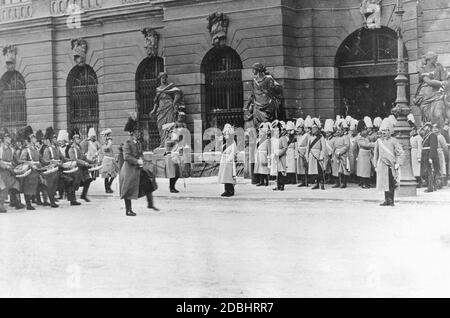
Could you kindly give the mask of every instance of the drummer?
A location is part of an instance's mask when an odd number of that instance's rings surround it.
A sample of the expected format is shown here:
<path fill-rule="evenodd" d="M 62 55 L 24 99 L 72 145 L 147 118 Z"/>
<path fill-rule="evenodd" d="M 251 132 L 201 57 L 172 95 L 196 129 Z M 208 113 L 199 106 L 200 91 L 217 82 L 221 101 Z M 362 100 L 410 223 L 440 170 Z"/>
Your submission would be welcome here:
<path fill-rule="evenodd" d="M 0 180 L 1 178 L 0 185 L 3 181 L 3 184 L 0 188 L 4 187 L 0 192 L 0 212 L 7 212 L 3 205 L 5 199 L 9 191 L 10 199 L 10 206 L 15 207 L 17 210 L 22 209 L 25 207 L 20 201 L 20 184 L 15 175 L 13 169 L 17 163 L 14 160 L 14 150 L 11 146 L 11 137 L 7 129 L 3 129 L 0 133 L 0 142 L 2 143 L 0 147 Z"/>
<path fill-rule="evenodd" d="M 31 169 L 31 173 L 25 177 L 22 181 L 22 190 L 24 194 L 25 198 L 26 206 L 27 210 L 35 210 L 31 203 L 32 198 L 36 193 L 38 189 L 39 183 L 39 174 L 37 170 L 39 167 L 39 162 L 40 156 L 38 151 L 34 145 L 37 140 L 32 128 L 30 126 L 26 126 L 22 131 L 18 139 L 24 140 L 26 146 L 22 151 L 20 157 L 19 163 L 25 165 L 29 165 Z"/>
<path fill-rule="evenodd" d="M 63 161 L 67 161 L 69 159 L 66 155 L 66 148 L 68 151 L 69 147 L 69 136 L 67 131 L 63 129 L 59 131 L 57 139 L 57 148 L 59 152 L 60 157 Z M 71 178 L 62 174 L 60 174 L 58 189 L 59 196 L 57 200 L 61 200 L 64 198 L 64 194 L 66 190 L 69 186 L 67 185 L 71 182 Z"/>
<path fill-rule="evenodd" d="M 55 170 L 54 172 L 50 173 L 43 174 L 44 179 L 46 180 L 47 186 L 46 190 L 50 201 L 50 206 L 53 208 L 57 208 L 58 206 L 55 201 L 55 195 L 58 187 L 59 177 L 59 170 L 58 168 L 61 164 L 63 160 L 61 157 L 59 149 L 56 146 L 56 136 L 54 131 L 52 127 L 47 127 L 43 140 L 45 147 L 42 156 L 41 160 L 42 164 L 48 168 L 48 172 Z"/>
<path fill-rule="evenodd" d="M 81 142 L 80 147 L 83 153 L 85 153 L 87 159 L 93 163 L 99 163 L 99 157 L 100 145 L 98 141 L 97 140 L 97 136 L 95 128 L 91 127 L 88 132 L 88 138 L 85 140 Z M 95 170 L 90 173 L 93 180 L 95 180 L 99 175 L 99 171 Z"/>
<path fill-rule="evenodd" d="M 72 143 L 68 151 L 68 155 L 69 159 L 77 162 L 78 170 L 75 174 L 76 174 L 76 179 L 68 191 L 68 198 L 72 205 L 81 205 L 81 203 L 77 202 L 75 193 L 82 184 L 83 187 L 82 193 L 80 198 L 87 202 L 91 202 L 90 201 L 87 196 L 90 185 L 93 180 L 89 172 L 89 169 L 94 162 L 88 159 L 85 154 L 81 151 L 80 144 L 81 141 L 79 131 L 75 128 L 71 133 L 71 138 Z"/>
<path fill-rule="evenodd" d="M 111 193 L 115 192 L 111 189 L 112 182 L 118 174 L 119 170 L 118 164 L 116 160 L 114 155 L 112 137 L 111 138 L 112 131 L 108 128 L 101 132 L 103 139 L 100 150 L 100 158 L 102 163 L 102 167 L 101 176 L 104 180 L 105 192 L 107 193 Z"/>

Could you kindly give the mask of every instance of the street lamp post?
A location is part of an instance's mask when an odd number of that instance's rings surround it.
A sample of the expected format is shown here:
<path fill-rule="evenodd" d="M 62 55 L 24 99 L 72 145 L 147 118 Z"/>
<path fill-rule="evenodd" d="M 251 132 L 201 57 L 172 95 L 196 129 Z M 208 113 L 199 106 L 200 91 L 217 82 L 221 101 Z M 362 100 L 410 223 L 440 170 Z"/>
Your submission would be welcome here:
<path fill-rule="evenodd" d="M 392 109 L 392 113 L 397 118 L 397 122 L 395 126 L 395 132 L 396 136 L 403 148 L 405 155 L 404 161 L 400 168 L 400 174 L 401 178 L 400 183 L 400 187 L 398 193 L 399 196 L 416 196 L 417 192 L 416 188 L 417 184 L 412 172 L 411 157 L 410 132 L 411 128 L 407 120 L 407 115 L 411 112 L 406 95 L 406 87 L 408 83 L 404 57 L 404 44 L 402 31 L 403 23 L 403 16 L 405 12 L 403 8 L 403 0 L 397 0 L 397 4 L 395 12 L 398 18 L 398 27 L 397 31 L 398 39 L 398 59 L 397 76 L 395 80 L 397 88 L 397 97 L 395 102 L 396 106 Z"/>

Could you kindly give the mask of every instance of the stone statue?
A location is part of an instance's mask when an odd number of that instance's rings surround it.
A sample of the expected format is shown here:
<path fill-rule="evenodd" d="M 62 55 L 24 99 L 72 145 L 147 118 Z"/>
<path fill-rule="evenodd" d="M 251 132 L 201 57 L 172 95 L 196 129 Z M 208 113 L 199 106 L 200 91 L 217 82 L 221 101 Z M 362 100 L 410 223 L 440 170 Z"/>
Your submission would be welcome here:
<path fill-rule="evenodd" d="M 247 116 L 252 115 L 254 127 L 258 128 L 262 122 L 271 122 L 277 118 L 282 96 L 282 86 L 269 74 L 268 74 L 264 66 L 260 63 L 255 63 L 252 67 L 254 76 L 255 76 L 252 82 L 252 92 L 247 104 L 244 108 L 244 112 Z"/>
<path fill-rule="evenodd" d="M 360 7 L 360 11 L 363 16 L 364 22 L 364 26 L 369 29 L 373 29 L 380 28 L 381 26 L 381 0 L 363 0 Z"/>
<path fill-rule="evenodd" d="M 5 57 L 6 64 L 7 68 L 7 71 L 14 71 L 15 69 L 16 57 L 17 49 L 12 45 L 8 45 L 10 46 L 5 46 L 3 49 L 3 54 Z"/>
<path fill-rule="evenodd" d="M 207 21 L 208 19 L 208 24 L 207 28 L 211 35 L 212 39 L 212 45 L 217 47 L 221 47 L 226 44 L 226 40 L 229 21 L 228 17 L 223 13 L 215 12 L 208 16 Z"/>
<path fill-rule="evenodd" d="M 438 61 L 438 55 L 433 52 L 429 52 L 422 57 L 422 65 L 419 71 L 419 85 L 413 103 L 421 109 L 422 117 L 422 121 L 425 122 L 441 123 L 445 118 L 444 90 L 447 79 L 447 73 L 445 69 Z"/>
<path fill-rule="evenodd" d="M 75 63 L 80 66 L 84 66 L 86 62 L 87 46 L 87 41 L 81 38 L 77 38 L 79 39 L 75 39 L 71 40 L 72 55 L 73 53 Z"/>
<path fill-rule="evenodd" d="M 144 28 L 140 31 L 144 34 L 145 42 L 145 46 L 147 53 L 149 57 L 155 56 L 159 55 L 158 54 L 159 34 L 154 30 L 150 28 Z"/>
<path fill-rule="evenodd" d="M 176 122 L 178 125 L 182 125 L 181 121 L 185 120 L 185 108 L 182 91 L 172 83 L 169 83 L 167 73 L 163 72 L 158 75 L 158 79 L 160 82 L 160 86 L 156 90 L 156 95 L 154 101 L 154 107 L 150 114 L 152 116 L 156 114 L 157 125 L 161 141 L 161 147 L 165 147 L 165 143 L 169 137 L 169 131 L 162 128 L 165 124 Z"/>

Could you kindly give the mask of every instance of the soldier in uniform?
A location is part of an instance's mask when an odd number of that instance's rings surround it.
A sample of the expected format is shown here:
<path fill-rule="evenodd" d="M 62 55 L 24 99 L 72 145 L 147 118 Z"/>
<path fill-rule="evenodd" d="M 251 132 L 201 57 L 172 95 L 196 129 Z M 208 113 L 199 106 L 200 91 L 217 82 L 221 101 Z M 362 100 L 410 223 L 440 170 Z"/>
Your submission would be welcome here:
<path fill-rule="evenodd" d="M 41 160 L 42 165 L 56 169 L 53 173 L 50 173 L 43 176 L 46 181 L 46 191 L 50 201 L 50 206 L 53 208 L 58 208 L 55 197 L 59 182 L 59 167 L 64 160 L 61 156 L 60 152 L 56 145 L 56 137 L 53 127 L 47 127 L 43 140 L 45 145 Z"/>
<path fill-rule="evenodd" d="M 104 130 L 101 134 L 103 137 L 103 141 L 101 145 L 100 152 L 100 159 L 102 163 L 102 168 L 101 175 L 104 180 L 104 185 L 106 193 L 110 194 L 114 192 L 111 188 L 113 181 L 118 175 L 119 169 L 117 162 L 114 156 L 113 144 L 111 134 L 112 132 L 109 128 Z"/>
<path fill-rule="evenodd" d="M 99 163 L 99 161 L 100 144 L 97 140 L 97 136 L 95 128 L 91 127 L 88 131 L 88 138 L 80 143 L 80 147 L 81 151 L 85 154 L 86 158 L 90 162 L 94 165 Z M 94 182 L 99 175 L 99 170 L 95 170 L 90 172 L 91 178 Z"/>
<path fill-rule="evenodd" d="M 258 138 L 256 142 L 255 161 L 255 167 L 254 172 L 256 175 L 259 182 L 258 182 L 256 186 L 269 186 L 269 174 L 270 172 L 269 167 L 270 147 L 270 138 L 269 134 L 270 130 L 270 123 L 261 123 L 258 133 Z"/>
<path fill-rule="evenodd" d="M 3 129 L 0 133 L 1 146 L 0 147 L 0 193 L 0 212 L 7 212 L 3 205 L 3 203 L 7 196 L 9 191 L 10 201 L 10 206 L 14 207 L 18 210 L 23 209 L 25 206 L 21 203 L 20 196 L 20 183 L 16 178 L 13 170 L 17 163 L 14 157 L 14 150 L 11 144 L 12 143 L 11 136 L 7 129 Z"/>
<path fill-rule="evenodd" d="M 297 137 L 297 143 L 296 147 L 297 159 L 297 176 L 298 180 L 302 180 L 298 187 L 308 187 L 308 172 L 307 161 L 308 163 L 307 155 L 309 136 L 309 134 L 305 132 L 304 121 L 301 117 L 296 121 Z"/>
<path fill-rule="evenodd" d="M 357 176 L 360 180 L 360 184 L 363 189 L 370 189 L 370 179 L 372 171 L 372 160 L 373 152 L 375 144 L 369 140 L 368 132 L 366 124 L 364 120 L 360 120 L 358 123 L 357 129 L 359 133 L 356 138 L 357 148 L 358 146 L 357 167 Z"/>
<path fill-rule="evenodd" d="M 356 176 L 357 160 L 356 160 L 358 156 L 358 147 L 356 139 L 357 139 L 358 132 L 357 130 L 358 120 L 351 118 L 349 122 L 349 127 L 348 136 L 350 145 L 348 155 L 349 164 L 350 168 L 349 172 L 350 174 L 350 178 L 353 182 L 357 180 Z"/>
<path fill-rule="evenodd" d="M 286 137 L 282 135 L 283 133 L 283 127 L 282 123 L 277 120 L 271 123 L 272 131 L 272 135 L 273 137 L 271 141 L 271 175 L 276 176 L 277 186 L 272 190 L 277 191 L 284 191 L 285 184 L 286 170 L 286 154 L 288 146 L 288 142 Z"/>
<path fill-rule="evenodd" d="M 335 138 L 334 133 L 334 121 L 331 119 L 326 119 L 324 125 L 323 132 L 325 140 L 326 148 L 326 154 L 324 158 L 324 164 L 326 180 L 328 180 L 328 183 L 332 183 L 333 170 L 332 162 L 332 158 L 334 139 Z M 340 116 L 337 116 L 337 120 L 340 120 Z"/>
<path fill-rule="evenodd" d="M 347 126 L 347 123 L 345 119 L 341 119 L 336 121 L 336 135 L 333 141 L 332 150 L 332 171 L 335 178 L 336 182 L 333 188 L 347 188 L 347 179 L 349 175 L 348 152 L 350 146 L 348 136 L 344 134 Z"/>
<path fill-rule="evenodd" d="M 167 138 L 165 144 L 165 151 L 164 155 L 165 159 L 165 174 L 169 181 L 169 189 L 171 193 L 179 193 L 179 191 L 175 188 L 177 180 L 181 177 L 181 155 L 182 149 L 179 145 L 180 137 L 176 131 L 176 123 L 170 123 L 163 125 L 162 129 L 168 131 Z"/>
<path fill-rule="evenodd" d="M 76 199 L 76 192 L 81 185 L 83 188 L 80 198 L 86 202 L 90 202 L 87 196 L 90 185 L 93 180 L 91 177 L 89 170 L 95 162 L 87 158 L 85 154 L 82 150 L 80 146 L 81 141 L 79 131 L 76 129 L 74 129 L 69 137 L 71 139 L 72 143 L 70 147 L 67 151 L 68 158 L 73 161 L 77 161 L 78 171 L 74 173 L 75 175 L 75 179 L 73 183 L 68 192 L 68 199 L 71 203 L 71 205 L 82 205 Z"/>
<path fill-rule="evenodd" d="M 159 211 L 154 205 L 152 192 L 157 189 L 156 181 L 152 172 L 144 167 L 142 156 L 141 144 L 139 142 L 139 133 L 138 124 L 136 120 L 136 116 L 130 116 L 123 130 L 129 133 L 129 138 L 123 145 L 123 155 L 124 161 L 119 176 L 120 198 L 125 200 L 126 216 L 137 216 L 132 210 L 132 205 L 131 201 L 146 196 L 147 200 L 147 207 L 156 211 Z"/>
<path fill-rule="evenodd" d="M 61 160 L 65 161 L 69 158 L 67 157 L 66 156 L 66 149 L 70 148 L 69 143 L 69 135 L 66 130 L 60 130 L 58 134 L 57 141 L 57 148 L 59 152 L 59 156 Z M 68 184 L 70 181 L 70 177 L 63 175 L 65 174 L 60 174 L 60 177 L 58 183 L 58 189 L 59 197 L 55 200 L 61 200 L 64 198 L 64 194 L 69 187 Z"/>
<path fill-rule="evenodd" d="M 296 153 L 296 144 L 297 142 L 295 132 L 295 123 L 289 120 L 286 124 L 286 137 L 288 144 L 288 148 L 286 154 L 286 162 L 287 184 L 297 184 L 296 175 L 297 174 L 296 169 L 297 168 L 295 159 Z"/>
<path fill-rule="evenodd" d="M 235 192 L 236 176 L 236 165 L 235 158 L 237 154 L 237 146 L 234 137 L 235 133 L 234 128 L 229 124 L 225 124 L 223 131 L 223 138 L 222 151 L 219 168 L 218 181 L 220 184 L 224 184 L 225 191 L 220 195 L 223 197 L 229 197 L 234 196 Z"/>
<path fill-rule="evenodd" d="M 447 172 L 446 163 L 446 158 L 448 158 L 449 153 L 446 140 L 444 136 L 441 133 L 440 126 L 439 128 L 438 124 L 434 124 L 433 127 L 433 133 L 437 135 L 438 141 L 438 155 L 440 168 L 441 176 L 439 184 L 439 189 L 447 185 L 446 170 Z"/>
<path fill-rule="evenodd" d="M 377 172 L 377 190 L 385 192 L 385 201 L 379 205 L 383 206 L 394 206 L 395 189 L 399 186 L 399 168 L 404 158 L 404 153 L 402 147 L 398 141 L 390 135 L 394 132 L 394 124 L 391 118 L 385 118 L 380 127 L 382 137 L 377 140 L 374 151 L 374 156 L 375 168 Z"/>
<path fill-rule="evenodd" d="M 47 186 L 41 175 L 39 179 L 39 183 L 37 192 L 35 196 L 32 201 L 32 202 L 37 204 L 38 205 L 46 206 L 50 206 L 50 203 L 48 201 Z M 38 151 L 39 153 L 41 166 L 43 164 L 42 159 L 43 153 L 46 147 L 47 147 L 43 140 L 44 139 L 44 135 L 42 131 L 43 130 L 37 130 L 36 133 L 36 140 L 35 147 Z M 41 198 L 41 193 L 42 195 L 42 201 Z"/>
<path fill-rule="evenodd" d="M 31 169 L 31 173 L 23 179 L 21 184 L 23 193 L 24 193 L 27 210 L 35 210 L 31 203 L 32 197 L 36 195 L 38 189 L 40 176 L 37 170 L 40 165 L 40 155 L 38 151 L 35 147 L 36 137 L 31 127 L 28 126 L 23 129 L 22 133 L 22 137 L 26 144 L 26 147 L 22 151 L 20 157 L 19 163 L 24 164 L 30 165 Z"/>
<path fill-rule="evenodd" d="M 323 190 L 325 190 L 324 183 L 324 159 L 327 153 L 325 140 L 320 131 L 321 126 L 320 119 L 314 118 L 311 132 L 313 136 L 309 139 L 308 148 L 308 174 L 314 177 L 316 185 L 311 190 L 319 189 L 319 187 Z"/>
<path fill-rule="evenodd" d="M 415 120 L 413 115 L 409 114 L 407 117 L 408 122 L 412 128 L 410 133 L 411 155 L 411 162 L 413 174 L 416 179 L 417 183 L 417 188 L 420 188 L 422 185 L 422 181 L 420 168 L 421 168 L 422 144 L 423 140 L 419 133 L 415 124 Z"/>

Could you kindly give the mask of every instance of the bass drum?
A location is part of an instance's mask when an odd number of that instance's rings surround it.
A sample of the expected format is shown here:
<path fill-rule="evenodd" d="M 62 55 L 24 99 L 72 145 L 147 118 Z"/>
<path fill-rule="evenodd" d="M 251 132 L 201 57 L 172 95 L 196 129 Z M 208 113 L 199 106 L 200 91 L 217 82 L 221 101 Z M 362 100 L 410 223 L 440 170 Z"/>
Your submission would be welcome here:
<path fill-rule="evenodd" d="M 30 165 L 26 163 L 24 163 L 19 165 L 14 168 L 14 172 L 16 176 L 16 178 L 24 178 L 28 176 L 32 171 Z"/>

